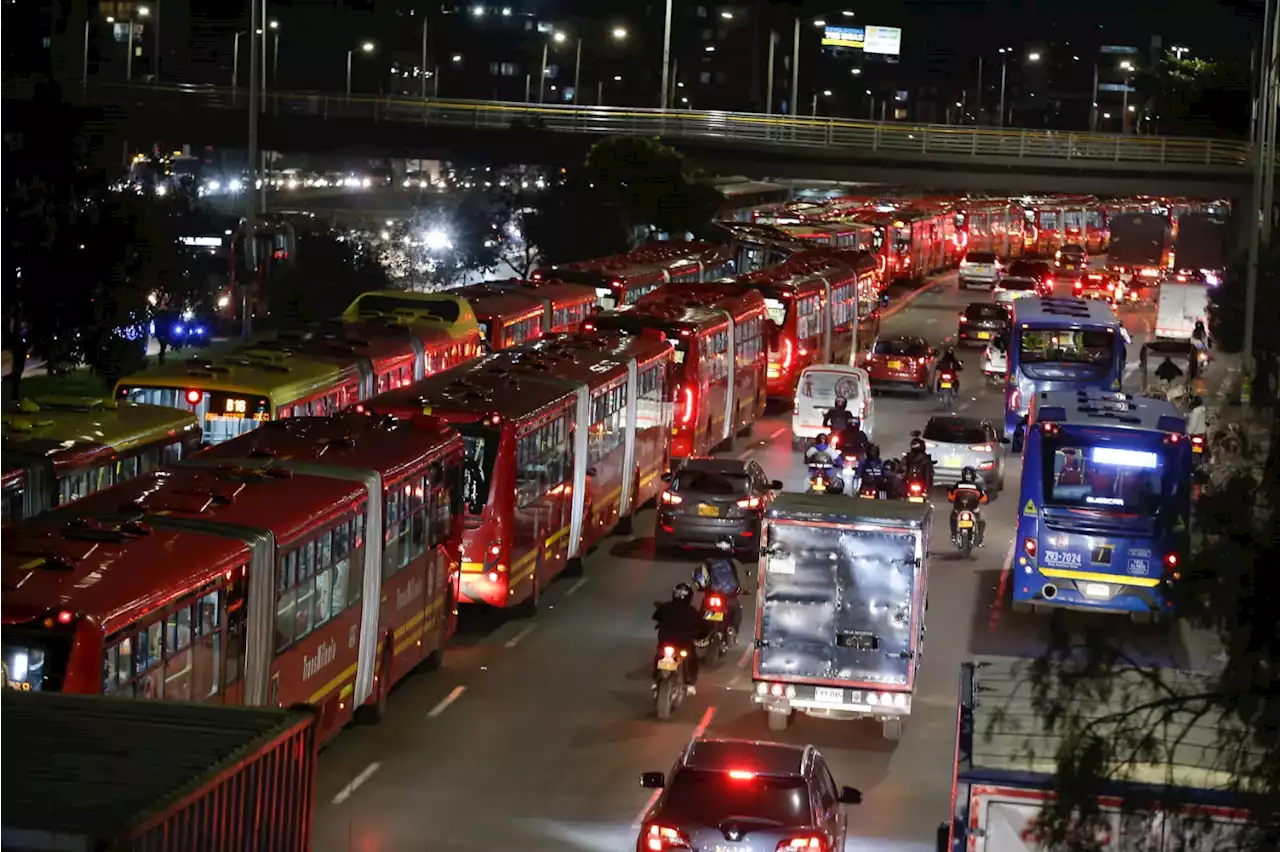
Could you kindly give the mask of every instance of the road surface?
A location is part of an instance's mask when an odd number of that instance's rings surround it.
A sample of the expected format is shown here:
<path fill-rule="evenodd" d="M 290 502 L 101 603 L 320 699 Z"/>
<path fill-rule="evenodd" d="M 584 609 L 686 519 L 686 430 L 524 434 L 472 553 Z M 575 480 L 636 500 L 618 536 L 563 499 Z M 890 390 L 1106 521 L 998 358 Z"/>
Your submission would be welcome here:
<path fill-rule="evenodd" d="M 817 720 L 799 714 L 788 732 L 771 735 L 750 697 L 746 644 L 700 676 L 698 695 L 685 702 L 675 722 L 656 721 L 649 685 L 654 635 L 649 618 L 654 600 L 666 599 L 673 584 L 687 579 L 696 558 L 654 561 L 651 510 L 641 514 L 634 536 L 611 538 L 588 559 L 585 577 L 555 582 L 536 618 L 521 620 L 471 613 L 440 671 L 410 679 L 392 694 L 388 715 L 379 727 L 353 727 L 338 736 L 321 757 L 316 820 L 316 852 L 428 849 L 438 852 L 551 852 L 634 849 L 636 822 L 650 798 L 636 780 L 643 770 L 666 770 L 690 736 L 703 733 L 817 744 L 840 782 L 862 789 L 865 802 L 851 809 L 848 852 L 928 852 L 949 809 L 959 663 L 975 655 L 1031 655 L 1045 639 L 1045 621 L 994 604 L 1003 566 L 1012 545 L 1020 464 L 1015 456 L 1007 467 L 1008 490 L 987 508 L 987 545 L 962 562 L 948 540 L 945 495 L 936 492 L 927 634 L 912 714 L 898 743 L 881 740 L 879 724 Z M 939 345 L 955 333 L 957 314 L 967 302 L 989 298 L 981 292 L 958 293 L 953 274 L 884 323 L 884 333 L 916 333 Z M 735 451 L 752 455 L 790 490 L 803 489 L 806 471 L 789 444 L 789 415 L 767 417 Z M 874 437 L 887 456 L 904 453 L 910 429 L 922 428 L 936 402 L 880 396 Z M 1124 631 L 1140 654 L 1182 663 L 1186 655 L 1176 632 L 1115 619 L 1081 617 L 1078 630 Z M 993 419 L 1001 417 L 1002 394 L 977 379 L 979 351 L 962 350 L 966 365 L 960 412 Z M 1123 314 L 1134 339 L 1131 362 L 1151 325 L 1150 311 Z"/>

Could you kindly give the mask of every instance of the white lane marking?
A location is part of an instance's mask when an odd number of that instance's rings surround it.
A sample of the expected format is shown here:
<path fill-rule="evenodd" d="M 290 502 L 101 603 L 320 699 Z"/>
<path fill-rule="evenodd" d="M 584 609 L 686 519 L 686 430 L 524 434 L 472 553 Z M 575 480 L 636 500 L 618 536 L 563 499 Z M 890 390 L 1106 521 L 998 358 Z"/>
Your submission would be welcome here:
<path fill-rule="evenodd" d="M 778 439 L 780 436 L 789 431 L 789 427 L 780 427 L 769 435 L 768 439 L 759 441 L 757 446 L 746 449 L 736 455 L 735 458 L 742 460 L 747 458 L 756 450 Z"/>
<path fill-rule="evenodd" d="M 428 713 L 428 718 L 437 718 L 466 691 L 466 686 L 457 686 Z"/>
<path fill-rule="evenodd" d="M 736 666 L 740 668 L 745 667 L 750 659 L 753 648 L 747 646 L 744 650 L 736 664 Z"/>
<path fill-rule="evenodd" d="M 356 790 L 371 778 L 380 768 L 380 762 L 373 762 L 354 778 L 349 784 L 336 794 L 332 801 L 333 804 L 340 805 L 352 796 Z"/>
<path fill-rule="evenodd" d="M 775 440 L 789 430 L 784 426 L 779 428 L 772 433 L 769 437 L 770 442 Z"/>
<path fill-rule="evenodd" d="M 657 801 L 663 790 L 659 789 L 653 791 L 631 826 L 632 830 L 639 830 L 643 824 L 645 816 Z M 707 708 L 693 732 L 692 739 L 697 739 L 704 735 L 715 716 L 716 708 L 712 706 Z"/>
<path fill-rule="evenodd" d="M 754 448 L 750 448 L 739 453 L 734 457 L 740 460 L 744 460 L 748 458 L 754 450 Z"/>
<path fill-rule="evenodd" d="M 509 649 L 514 648 L 524 639 L 528 637 L 536 628 L 537 624 L 529 624 L 516 633 L 511 639 L 504 643 L 504 647 Z"/>
<path fill-rule="evenodd" d="M 571 596 L 584 586 L 590 578 L 588 577 L 582 577 L 574 582 L 564 593 L 565 598 Z"/>

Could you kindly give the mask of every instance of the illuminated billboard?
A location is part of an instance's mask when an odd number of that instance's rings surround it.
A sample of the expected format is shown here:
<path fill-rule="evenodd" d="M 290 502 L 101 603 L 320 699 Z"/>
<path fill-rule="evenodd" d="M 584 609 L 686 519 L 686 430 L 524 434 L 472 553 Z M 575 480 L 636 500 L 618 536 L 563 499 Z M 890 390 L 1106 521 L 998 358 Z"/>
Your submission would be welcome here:
<path fill-rule="evenodd" d="M 864 28 L 857 27 L 833 26 L 829 25 L 825 27 L 821 44 L 827 46 L 859 49 L 863 49 L 865 38 Z"/>
<path fill-rule="evenodd" d="M 902 29 L 895 27 L 867 26 L 865 30 L 864 42 L 863 46 L 865 53 L 895 56 L 899 55 L 901 42 Z"/>

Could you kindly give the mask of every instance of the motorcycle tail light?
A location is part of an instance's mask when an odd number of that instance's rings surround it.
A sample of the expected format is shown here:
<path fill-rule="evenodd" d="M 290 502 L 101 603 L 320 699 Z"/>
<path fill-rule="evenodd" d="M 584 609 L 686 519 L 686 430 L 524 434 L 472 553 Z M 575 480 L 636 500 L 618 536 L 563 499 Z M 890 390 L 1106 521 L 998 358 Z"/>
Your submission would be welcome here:
<path fill-rule="evenodd" d="M 972 513 L 967 511 L 964 511 L 959 514 L 959 520 L 973 521 L 973 517 Z"/>
<path fill-rule="evenodd" d="M 664 646 L 663 651 L 663 656 L 670 658 L 675 656 L 676 649 L 672 646 Z"/>
<path fill-rule="evenodd" d="M 724 606 L 724 600 L 719 596 L 710 596 L 707 600 L 707 606 L 713 609 L 718 609 Z"/>
<path fill-rule="evenodd" d="M 1194 446 L 1204 446 L 1205 442 L 1204 436 L 1198 435 L 1194 435 L 1191 437 L 1191 441 Z"/>
<path fill-rule="evenodd" d="M 944 373 L 942 377 L 943 380 L 947 381 L 951 381 L 953 378 L 952 374 L 948 373 Z"/>
<path fill-rule="evenodd" d="M 920 494 L 922 491 L 922 484 L 915 482 L 911 482 L 909 488 L 912 494 Z"/>

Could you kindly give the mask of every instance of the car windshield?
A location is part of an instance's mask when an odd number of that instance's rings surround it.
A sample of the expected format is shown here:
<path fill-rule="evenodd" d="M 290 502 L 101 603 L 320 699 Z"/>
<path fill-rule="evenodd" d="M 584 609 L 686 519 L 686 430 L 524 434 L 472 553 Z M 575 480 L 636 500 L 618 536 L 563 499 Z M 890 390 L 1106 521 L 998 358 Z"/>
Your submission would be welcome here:
<path fill-rule="evenodd" d="M 671 490 L 693 492 L 713 496 L 739 496 L 749 492 L 750 483 L 746 472 L 693 470 L 686 469 L 680 473 L 673 483 Z"/>
<path fill-rule="evenodd" d="M 1164 501 L 1168 481 L 1164 475 L 1166 466 L 1162 453 L 1100 445 L 1088 446 L 1077 440 L 1045 440 L 1043 456 L 1044 501 L 1047 505 L 1074 508 L 1084 508 L 1153 517 Z"/>
<path fill-rule="evenodd" d="M 977 444 L 984 443 L 988 440 L 988 436 L 981 424 L 971 421 L 958 419 L 936 418 L 929 421 L 923 433 L 924 440 L 938 443 L 959 444 Z"/>
<path fill-rule="evenodd" d="M 464 443 L 464 455 L 462 489 L 463 502 L 472 514 L 478 514 L 487 503 L 500 437 L 498 430 L 483 427 L 473 424 L 464 424 L 455 426 L 462 435 Z"/>
<path fill-rule="evenodd" d="M 970 321 L 997 320 L 1003 322 L 1007 321 L 1008 315 L 1004 308 L 990 303 L 975 303 L 969 305 L 966 309 L 965 314 Z"/>
<path fill-rule="evenodd" d="M 783 778 L 760 776 L 737 779 L 728 773 L 685 769 L 675 774 L 666 792 L 661 810 L 661 819 L 675 823 L 717 826 L 726 819 L 745 816 L 783 826 L 808 826 L 812 820 L 808 805 L 809 797 L 802 779 L 791 777 Z"/>
<path fill-rule="evenodd" d="M 970 252 L 965 257 L 965 262 L 969 263 L 984 264 L 993 264 L 996 260 L 995 254 L 991 252 Z"/>
<path fill-rule="evenodd" d="M 921 357 L 927 354 L 927 347 L 923 342 L 911 340 L 892 339 L 877 341 L 874 348 L 874 354 L 879 355 Z"/>
<path fill-rule="evenodd" d="M 1107 331 L 1055 329 L 1025 329 L 1021 331 L 1018 358 L 1020 363 L 1068 362 L 1090 364 L 1108 364 L 1112 359 L 1115 336 Z"/>
<path fill-rule="evenodd" d="M 1013 291 L 1025 291 L 1035 289 L 1036 283 L 1034 280 L 1023 278 L 1017 278 L 1007 277 L 1002 280 L 1000 285 L 1002 289 Z"/>

